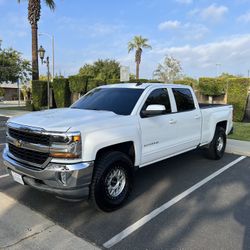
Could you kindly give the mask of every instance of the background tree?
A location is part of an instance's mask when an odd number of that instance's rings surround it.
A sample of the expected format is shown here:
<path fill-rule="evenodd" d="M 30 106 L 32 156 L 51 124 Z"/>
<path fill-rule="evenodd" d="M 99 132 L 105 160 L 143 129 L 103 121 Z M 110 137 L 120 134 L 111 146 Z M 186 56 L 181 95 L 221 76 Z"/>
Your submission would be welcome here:
<path fill-rule="evenodd" d="M 25 59 L 22 58 L 21 53 L 17 51 L 10 48 L 11 49 L 5 49 L 0 51 L 0 82 L 9 82 L 7 81 L 13 82 L 17 82 L 19 78 L 22 81 L 27 81 L 30 79 L 31 73 L 31 66 L 29 61 Z"/>
<path fill-rule="evenodd" d="M 231 73 L 224 72 L 218 77 L 221 78 L 234 78 L 238 77 L 238 76 L 230 74 Z"/>
<path fill-rule="evenodd" d="M 128 53 L 129 53 L 134 50 L 135 50 L 135 54 L 136 70 L 136 79 L 139 79 L 139 68 L 141 61 L 141 57 L 143 49 L 146 48 L 152 49 L 152 48 L 148 43 L 148 39 L 141 36 L 133 36 L 135 37 L 131 40 L 133 41 L 128 42 Z"/>
<path fill-rule="evenodd" d="M 38 80 L 39 78 L 38 59 L 38 35 L 37 31 L 38 29 L 38 21 L 40 20 L 41 8 L 41 0 L 29 0 L 28 3 L 28 19 L 30 23 L 32 32 L 32 80 Z M 55 2 L 52 0 L 44 0 L 45 4 L 52 10 L 56 9 L 55 8 Z M 21 0 L 18 0 L 19 4 Z"/>
<path fill-rule="evenodd" d="M 180 74 L 182 69 L 180 61 L 179 61 L 173 57 L 167 55 L 164 60 L 163 64 L 159 64 L 157 68 L 154 72 L 154 77 L 161 81 L 166 83 L 170 83 L 179 78 Z"/>
<path fill-rule="evenodd" d="M 91 64 L 86 64 L 82 67 L 81 67 L 79 71 L 79 75 L 84 76 L 89 76 L 92 78 L 93 78 L 106 81 L 106 80 L 111 79 L 119 79 L 120 77 L 120 64 L 116 60 L 106 59 L 104 60 L 100 59 Z"/>

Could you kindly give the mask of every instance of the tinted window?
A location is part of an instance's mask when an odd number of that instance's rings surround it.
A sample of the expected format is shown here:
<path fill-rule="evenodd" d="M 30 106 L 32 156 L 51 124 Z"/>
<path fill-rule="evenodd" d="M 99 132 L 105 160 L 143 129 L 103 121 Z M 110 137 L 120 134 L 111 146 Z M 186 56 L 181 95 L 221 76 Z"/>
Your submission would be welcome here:
<path fill-rule="evenodd" d="M 189 89 L 183 88 L 173 88 L 173 92 L 175 99 L 177 107 L 177 110 L 178 112 L 187 111 L 195 109 L 194 103 L 191 91 Z"/>
<path fill-rule="evenodd" d="M 161 88 L 163 89 L 157 89 L 151 92 L 146 101 L 142 109 L 142 110 L 146 110 L 146 108 L 150 105 L 156 104 L 160 105 L 164 105 L 166 109 L 165 114 L 167 113 L 171 113 L 171 107 L 168 93 L 167 89 Z"/>
<path fill-rule="evenodd" d="M 81 109 L 96 110 L 102 110 L 111 111 L 117 114 L 122 115 L 129 115 L 132 111 L 139 98 L 144 90 L 142 89 L 117 88 L 97 88 L 87 94 L 81 98 L 70 107 L 73 108 Z"/>

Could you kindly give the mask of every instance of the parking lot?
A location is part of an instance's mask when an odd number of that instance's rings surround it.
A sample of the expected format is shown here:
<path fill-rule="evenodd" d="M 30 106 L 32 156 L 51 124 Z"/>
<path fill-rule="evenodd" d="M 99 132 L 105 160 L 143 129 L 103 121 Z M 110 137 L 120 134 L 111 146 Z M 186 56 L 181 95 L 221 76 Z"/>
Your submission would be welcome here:
<path fill-rule="evenodd" d="M 53 195 L 42 193 L 31 188 L 14 183 L 10 176 L 5 176 L 6 172 L 3 168 L 2 158 L 0 162 L 0 191 L 12 197 L 22 204 L 38 212 L 80 237 L 102 248 L 123 249 L 250 249 L 250 158 L 245 158 L 238 155 L 226 154 L 222 160 L 214 161 L 206 159 L 202 150 L 195 151 L 181 155 L 141 169 L 136 173 L 134 189 L 131 196 L 125 206 L 119 210 L 112 213 L 104 213 L 96 211 L 86 202 L 78 202 L 72 203 L 57 199 Z M 2 152 L 4 141 L 4 130 L 0 130 L 0 147 Z"/>

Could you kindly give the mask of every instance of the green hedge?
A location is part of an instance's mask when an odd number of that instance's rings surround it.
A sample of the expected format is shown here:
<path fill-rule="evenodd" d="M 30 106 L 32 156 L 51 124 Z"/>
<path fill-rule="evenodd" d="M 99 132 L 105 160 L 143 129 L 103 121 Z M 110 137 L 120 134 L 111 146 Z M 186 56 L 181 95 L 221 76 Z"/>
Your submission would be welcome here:
<path fill-rule="evenodd" d="M 198 81 L 194 79 L 180 79 L 178 80 L 174 80 L 173 83 L 176 84 L 187 85 L 193 87 L 191 88 L 195 88 L 197 85 Z"/>
<path fill-rule="evenodd" d="M 73 76 L 69 76 L 68 81 L 69 79 L 69 86 L 71 93 L 85 93 L 87 89 L 88 77 L 84 76 L 81 76 L 75 75 Z"/>
<path fill-rule="evenodd" d="M 234 109 L 233 120 L 236 122 L 240 122 L 243 120 L 245 112 L 247 100 L 249 85 L 249 79 L 245 78 L 229 78 L 228 81 L 228 85 L 227 100 L 228 104 L 229 104 L 233 105 Z"/>
<path fill-rule="evenodd" d="M 106 84 L 109 84 L 107 85 L 112 84 L 119 84 L 120 83 L 120 79 L 108 79 L 106 80 Z"/>
<path fill-rule="evenodd" d="M 202 77 L 204 78 L 199 78 L 199 85 L 198 87 L 201 93 L 206 96 L 218 96 L 222 95 L 226 93 L 227 81 L 227 79 L 221 78 L 210 78 Z"/>
<path fill-rule="evenodd" d="M 32 92 L 33 104 L 34 110 L 39 110 L 47 105 L 47 81 L 33 80 L 32 83 Z"/>
<path fill-rule="evenodd" d="M 69 82 L 67 78 L 55 78 L 53 81 L 52 85 L 54 94 L 54 96 L 57 108 L 67 107 L 70 106 L 71 102 L 71 95 L 69 87 Z"/>

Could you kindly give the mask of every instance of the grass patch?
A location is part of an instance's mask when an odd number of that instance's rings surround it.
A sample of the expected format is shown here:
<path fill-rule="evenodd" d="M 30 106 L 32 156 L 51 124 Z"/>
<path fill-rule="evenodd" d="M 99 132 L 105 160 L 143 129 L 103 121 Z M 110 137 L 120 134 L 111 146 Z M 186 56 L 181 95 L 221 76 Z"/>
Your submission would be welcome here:
<path fill-rule="evenodd" d="M 244 123 L 238 122 L 234 122 L 234 133 L 228 136 L 229 139 L 241 140 L 246 141 L 250 141 L 250 123 Z"/>

